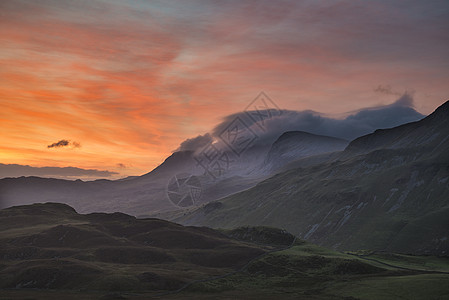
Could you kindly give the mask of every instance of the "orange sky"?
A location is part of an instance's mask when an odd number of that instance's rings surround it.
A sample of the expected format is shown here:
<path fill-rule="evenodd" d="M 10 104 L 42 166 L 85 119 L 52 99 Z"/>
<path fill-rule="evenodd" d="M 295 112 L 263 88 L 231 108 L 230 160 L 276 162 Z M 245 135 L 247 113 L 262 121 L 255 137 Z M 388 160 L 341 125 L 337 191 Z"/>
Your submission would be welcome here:
<path fill-rule="evenodd" d="M 146 173 L 162 162 L 184 140 L 209 131 L 227 115 L 243 109 L 263 89 L 281 108 L 296 110 L 311 109 L 331 115 L 392 102 L 404 91 L 413 92 L 417 111 L 428 114 L 447 99 L 449 74 L 448 5 L 444 2 L 430 6 L 420 1 L 400 2 L 379 1 L 355 3 L 351 1 L 324 2 L 270 1 L 228 1 L 217 4 L 211 1 L 153 1 L 149 2 L 123 1 L 0 1 L 0 163 L 37 166 L 74 167 L 118 172 L 113 178 Z M 46 146 L 63 139 L 80 143 L 80 147 L 70 146 L 50 148 Z"/>

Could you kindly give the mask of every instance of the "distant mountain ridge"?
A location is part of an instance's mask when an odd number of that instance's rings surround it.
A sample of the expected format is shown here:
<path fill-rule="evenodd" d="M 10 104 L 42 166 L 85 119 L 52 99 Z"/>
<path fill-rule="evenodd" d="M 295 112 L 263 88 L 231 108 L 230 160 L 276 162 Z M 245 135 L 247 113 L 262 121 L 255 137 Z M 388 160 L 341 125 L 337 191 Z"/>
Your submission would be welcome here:
<path fill-rule="evenodd" d="M 222 175 L 216 178 L 210 176 L 203 167 L 197 161 L 204 158 L 192 151 L 179 151 L 172 154 L 160 165 L 150 172 L 141 176 L 136 176 L 114 181 L 106 180 L 99 180 L 87 182 L 33 177 L 10 178 L 0 179 L 0 207 L 41 202 L 62 202 L 73 206 L 79 211 L 83 213 L 103 211 L 108 212 L 118 211 L 139 216 L 155 215 L 160 212 L 165 212 L 179 209 L 170 202 L 167 194 L 168 182 L 173 176 L 181 174 L 191 174 L 197 176 L 202 183 L 202 196 L 197 205 L 209 202 L 249 188 L 268 177 L 279 168 L 294 160 L 325 152 L 341 150 L 348 142 L 335 138 L 303 133 L 288 133 L 284 135 L 270 147 L 251 147 L 239 157 L 235 157 L 230 151 L 231 162 Z"/>
<path fill-rule="evenodd" d="M 98 180 L 90 182 L 61 180 L 33 177 L 10 178 L 0 179 L 0 208 L 16 205 L 40 202 L 63 202 L 76 208 L 80 213 L 99 212 L 111 212 L 118 211 L 142 217 L 152 216 L 163 217 L 167 213 L 184 213 L 180 208 L 174 204 L 168 196 L 168 185 L 175 175 L 188 174 L 197 176 L 201 184 L 201 196 L 195 200 L 194 205 L 201 205 L 253 187 L 258 183 L 279 172 L 300 166 L 309 166 L 332 161 L 339 158 L 338 153 L 346 146 L 347 141 L 325 136 L 320 136 L 304 132 L 287 132 L 279 137 L 273 144 L 261 143 L 251 146 L 238 157 L 225 147 L 219 150 L 231 157 L 229 165 L 223 166 L 223 172 L 216 177 L 211 176 L 206 170 L 214 168 L 216 162 L 211 162 L 210 166 L 203 166 L 198 162 L 204 158 L 201 151 L 179 151 L 172 154 L 159 166 L 150 172 L 141 176 L 134 176 L 118 180 Z M 379 109 L 369 113 L 369 116 L 377 116 L 389 112 L 387 119 L 392 121 L 391 113 L 398 110 L 400 115 L 409 118 L 415 118 L 421 115 L 410 107 L 399 106 L 395 104 L 393 109 Z M 361 119 L 367 119 L 366 112 L 360 112 L 347 119 L 349 124 L 353 118 L 358 125 Z"/>

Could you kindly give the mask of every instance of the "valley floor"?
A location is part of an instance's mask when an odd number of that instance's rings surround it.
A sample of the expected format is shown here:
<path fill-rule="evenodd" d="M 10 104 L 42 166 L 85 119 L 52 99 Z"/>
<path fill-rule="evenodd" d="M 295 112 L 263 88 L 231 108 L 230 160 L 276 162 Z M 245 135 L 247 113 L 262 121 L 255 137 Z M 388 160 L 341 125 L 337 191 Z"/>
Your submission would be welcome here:
<path fill-rule="evenodd" d="M 129 299 L 137 300 L 144 299 L 331 299 L 380 299 L 449 299 L 449 257 L 414 256 L 384 253 L 342 253 L 329 250 L 298 240 L 290 249 L 270 253 L 251 262 L 239 272 L 221 279 L 198 282 L 179 292 L 173 293 L 148 292 L 140 293 L 129 291 L 109 291 L 85 292 L 69 290 L 50 290 L 4 289 L 0 291 L 0 299 Z"/>

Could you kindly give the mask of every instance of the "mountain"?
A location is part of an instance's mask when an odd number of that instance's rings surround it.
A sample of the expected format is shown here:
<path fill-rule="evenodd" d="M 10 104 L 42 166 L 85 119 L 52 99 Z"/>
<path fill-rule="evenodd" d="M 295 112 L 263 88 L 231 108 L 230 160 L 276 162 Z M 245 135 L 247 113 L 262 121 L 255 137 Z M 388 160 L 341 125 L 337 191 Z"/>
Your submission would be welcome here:
<path fill-rule="evenodd" d="M 192 151 L 179 151 L 175 152 L 167 158 L 165 159 L 163 163 L 150 172 L 139 177 L 143 178 L 172 176 L 172 174 L 179 172 L 185 172 L 194 169 L 194 160 L 193 162 L 194 152 Z"/>
<path fill-rule="evenodd" d="M 159 166 L 152 171 L 141 176 L 130 177 L 120 180 L 99 180 L 87 182 L 33 177 L 10 178 L 0 179 L 0 207 L 7 207 L 15 205 L 43 202 L 61 202 L 72 206 L 82 213 L 97 212 L 111 212 L 118 211 L 138 216 L 156 215 L 210 202 L 252 187 L 275 172 L 279 168 L 292 161 L 302 157 L 333 150 L 339 150 L 345 142 L 341 140 L 304 133 L 287 133 L 272 145 L 258 146 L 251 147 L 241 154 L 237 155 L 228 149 L 219 153 L 228 160 L 215 158 L 211 163 L 205 164 L 208 160 L 207 153 L 196 153 L 192 151 L 181 151 L 173 153 Z M 189 194 L 188 188 L 178 192 L 176 185 L 185 178 L 190 176 L 198 183 L 193 187 L 196 191 L 195 196 L 188 195 L 188 200 L 180 201 L 185 194 Z M 293 150 L 286 150 L 291 146 Z"/>
<path fill-rule="evenodd" d="M 44 202 L 61 202 L 72 206 L 82 213 L 97 212 L 111 212 L 118 211 L 134 215 L 147 215 L 167 211 L 180 209 L 170 198 L 168 194 L 169 185 L 175 176 L 195 176 L 198 180 L 201 193 L 194 204 L 200 204 L 223 197 L 255 185 L 263 175 L 259 174 L 248 176 L 249 167 L 254 161 L 246 160 L 244 164 L 236 164 L 235 168 L 230 168 L 225 176 L 218 178 L 210 177 L 196 161 L 192 151 L 183 151 L 174 153 L 159 166 L 145 175 L 113 181 L 107 180 L 100 180 L 84 182 L 80 180 L 73 181 L 58 179 L 34 177 L 4 178 L 0 180 L 0 208 L 16 205 Z"/>
<path fill-rule="evenodd" d="M 381 130 L 359 138 L 350 143 L 345 150 L 325 162 L 287 170 L 261 182 L 253 188 L 205 205 L 197 210 L 175 218 L 176 222 L 226 228 L 247 225 L 266 225 L 285 229 L 309 241 L 336 249 L 353 250 L 360 249 L 383 250 L 407 253 L 449 255 L 449 102 L 446 102 L 433 113 L 420 121 L 389 129 Z"/>
<path fill-rule="evenodd" d="M 222 141 L 217 141 L 201 150 L 193 151 L 179 151 L 172 154 L 159 166 L 150 172 L 141 176 L 134 176 L 115 181 L 101 180 L 86 182 L 79 180 L 73 181 L 34 177 L 6 178 L 0 180 L 0 208 L 42 202 L 61 202 L 72 206 L 81 213 L 98 212 L 113 212 L 117 211 L 141 217 L 153 216 L 170 218 L 174 215 L 185 214 L 184 209 L 192 210 L 196 207 L 248 189 L 277 173 L 299 167 L 305 168 L 339 159 L 341 150 L 347 145 L 347 141 L 339 139 L 302 132 L 293 131 L 284 133 L 276 141 L 276 134 L 269 138 L 260 138 L 259 142 L 249 145 L 245 151 L 236 151 Z M 374 110 L 374 124 L 389 110 Z M 411 108 L 407 108 L 407 115 L 416 119 L 419 114 Z M 348 119 L 366 119 L 361 112 Z M 390 120 L 392 116 L 386 116 Z"/>
<path fill-rule="evenodd" d="M 290 131 L 282 134 L 273 144 L 267 155 L 265 162 L 265 167 L 272 170 L 278 169 L 295 160 L 307 157 L 344 150 L 349 143 L 348 141 L 332 137 L 317 135 L 301 131 Z"/>
<path fill-rule="evenodd" d="M 300 240 L 284 230 L 266 227 L 243 227 L 220 231 L 202 227 L 188 227 L 158 219 L 140 219 L 121 213 L 107 213 L 78 214 L 72 207 L 57 203 L 44 203 L 0 209 L 0 299 L 155 299 L 274 299 L 386 299 L 400 292 L 404 297 L 418 299 L 441 298 L 448 293 L 449 263 L 446 258 L 410 256 L 387 253 L 344 253 L 332 251 Z M 425 287 L 416 283 L 426 281 Z"/>

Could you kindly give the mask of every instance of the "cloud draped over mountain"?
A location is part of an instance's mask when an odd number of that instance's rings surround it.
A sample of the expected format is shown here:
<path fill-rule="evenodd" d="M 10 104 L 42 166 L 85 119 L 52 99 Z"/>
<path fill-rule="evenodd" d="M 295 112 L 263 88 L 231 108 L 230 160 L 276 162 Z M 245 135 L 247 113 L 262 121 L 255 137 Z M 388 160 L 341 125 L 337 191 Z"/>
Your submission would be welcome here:
<path fill-rule="evenodd" d="M 199 135 L 196 137 L 188 139 L 182 142 L 179 147 L 176 151 L 193 151 L 201 148 L 212 142 L 213 142 L 213 137 L 208 133 L 207 133 L 203 135 Z"/>
<path fill-rule="evenodd" d="M 35 167 L 27 165 L 11 164 L 0 164 L 0 178 L 9 177 L 29 176 L 54 177 L 59 178 L 82 177 L 109 177 L 118 174 L 117 172 L 108 171 L 104 170 L 90 169 L 85 169 L 74 167 Z"/>
<path fill-rule="evenodd" d="M 389 128 L 410 122 L 417 121 L 425 117 L 413 108 L 413 99 L 412 95 L 408 93 L 403 93 L 393 104 L 367 108 L 357 111 L 348 113 L 344 118 L 336 118 L 312 111 L 302 111 L 282 110 L 280 114 L 273 115 L 264 119 L 263 131 L 257 123 L 261 120 L 254 120 L 248 117 L 247 113 L 241 112 L 229 115 L 209 133 L 185 140 L 177 150 L 199 150 L 211 140 L 211 138 L 218 141 L 220 136 L 236 118 L 240 118 L 245 124 L 250 129 L 258 136 L 254 143 L 259 146 L 270 145 L 283 133 L 289 131 L 303 131 L 315 134 L 329 136 L 348 140 L 352 140 L 360 136 L 371 133 L 377 129 Z"/>

